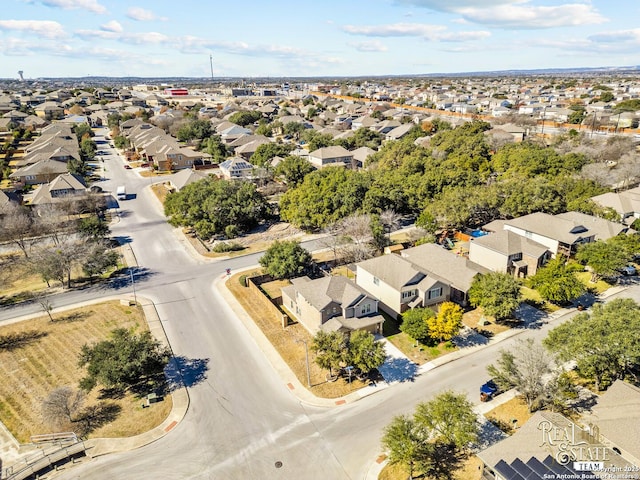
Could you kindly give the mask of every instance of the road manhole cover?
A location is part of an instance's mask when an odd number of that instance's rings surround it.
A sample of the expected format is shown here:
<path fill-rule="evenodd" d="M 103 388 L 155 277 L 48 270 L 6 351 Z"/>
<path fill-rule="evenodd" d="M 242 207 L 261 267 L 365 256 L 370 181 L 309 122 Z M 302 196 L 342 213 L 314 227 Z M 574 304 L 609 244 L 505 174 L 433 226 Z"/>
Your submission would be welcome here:
<path fill-rule="evenodd" d="M 281 468 L 283 466 L 283 462 L 279 461 L 276 461 L 275 463 L 275 467 L 277 468 Z"/>

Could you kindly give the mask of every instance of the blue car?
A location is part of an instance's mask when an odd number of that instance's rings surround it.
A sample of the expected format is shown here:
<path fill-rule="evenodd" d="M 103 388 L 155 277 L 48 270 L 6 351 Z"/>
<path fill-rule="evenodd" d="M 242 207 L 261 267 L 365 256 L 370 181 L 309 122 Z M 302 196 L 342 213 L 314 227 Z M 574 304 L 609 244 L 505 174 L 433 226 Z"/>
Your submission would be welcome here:
<path fill-rule="evenodd" d="M 490 380 L 484 384 L 480 388 L 480 398 L 483 403 L 490 400 L 499 392 L 499 388 L 493 380 Z"/>

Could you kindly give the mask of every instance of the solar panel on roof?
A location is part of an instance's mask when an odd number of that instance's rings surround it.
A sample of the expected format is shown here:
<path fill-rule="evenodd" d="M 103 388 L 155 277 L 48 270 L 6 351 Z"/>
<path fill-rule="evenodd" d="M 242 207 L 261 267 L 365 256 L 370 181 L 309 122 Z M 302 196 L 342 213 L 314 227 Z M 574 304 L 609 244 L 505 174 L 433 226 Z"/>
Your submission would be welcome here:
<path fill-rule="evenodd" d="M 495 465 L 494 470 L 502 476 L 506 480 L 527 480 L 516 471 L 508 464 L 503 460 L 502 460 Z"/>

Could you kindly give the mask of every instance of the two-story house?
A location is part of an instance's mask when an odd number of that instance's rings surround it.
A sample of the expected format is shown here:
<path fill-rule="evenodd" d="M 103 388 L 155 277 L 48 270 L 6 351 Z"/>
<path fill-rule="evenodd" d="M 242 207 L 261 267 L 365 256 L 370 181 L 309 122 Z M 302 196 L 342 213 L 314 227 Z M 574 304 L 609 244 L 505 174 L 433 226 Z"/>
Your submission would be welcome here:
<path fill-rule="evenodd" d="M 342 276 L 333 276 L 312 280 L 305 276 L 293 279 L 292 284 L 282 289 L 282 297 L 283 307 L 299 322 L 314 335 L 318 330 L 347 332 L 355 330 L 364 330 L 374 333 L 382 333 L 382 327 L 384 319 L 378 312 L 378 301 L 351 280 Z"/>

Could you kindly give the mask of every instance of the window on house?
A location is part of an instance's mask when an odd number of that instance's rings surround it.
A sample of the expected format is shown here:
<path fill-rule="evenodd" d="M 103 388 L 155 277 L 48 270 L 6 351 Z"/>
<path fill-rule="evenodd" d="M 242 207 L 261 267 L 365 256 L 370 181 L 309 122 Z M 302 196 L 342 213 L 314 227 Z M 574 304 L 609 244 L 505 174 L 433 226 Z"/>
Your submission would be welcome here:
<path fill-rule="evenodd" d="M 379 278 L 375 277 L 374 276 L 373 281 L 374 285 L 379 285 Z"/>
<path fill-rule="evenodd" d="M 442 296 L 442 291 L 443 291 L 442 287 L 439 287 L 431 289 L 428 292 L 428 299 L 432 299 L 437 298 Z"/>
<path fill-rule="evenodd" d="M 368 304 L 363 305 L 361 309 L 361 314 L 363 315 L 367 314 L 371 312 L 371 304 L 367 303 Z"/>
<path fill-rule="evenodd" d="M 402 294 L 402 299 L 405 300 L 413 297 L 414 295 L 415 297 L 416 291 L 414 290 L 410 290 L 406 291 L 403 291 Z"/>

